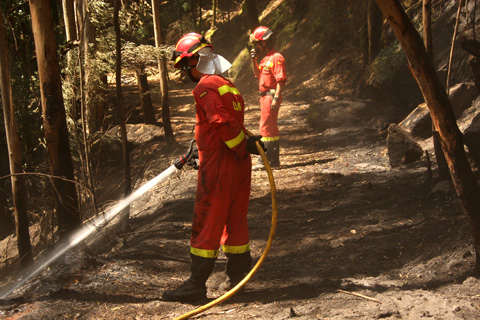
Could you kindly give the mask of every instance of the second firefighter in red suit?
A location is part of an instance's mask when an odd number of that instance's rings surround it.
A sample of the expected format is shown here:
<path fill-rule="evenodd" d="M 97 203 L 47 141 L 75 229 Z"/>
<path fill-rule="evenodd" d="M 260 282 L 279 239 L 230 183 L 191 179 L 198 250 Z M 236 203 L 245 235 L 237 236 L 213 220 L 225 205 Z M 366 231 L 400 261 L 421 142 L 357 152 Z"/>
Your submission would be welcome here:
<path fill-rule="evenodd" d="M 260 26 L 254 30 L 250 36 L 250 42 L 255 46 L 252 50 L 252 63 L 254 74 L 259 80 L 260 102 L 261 111 L 259 127 L 261 137 L 267 148 L 267 155 L 271 167 L 278 167 L 280 164 L 279 156 L 280 148 L 280 135 L 278 127 L 278 116 L 285 84 L 287 77 L 284 57 L 273 48 L 274 42 L 273 32 L 268 27 Z M 258 165 L 254 165 L 254 169 L 262 169 L 264 166 L 260 158 Z M 261 59 L 259 64 L 257 59 Z"/>
<path fill-rule="evenodd" d="M 226 279 L 219 287 L 220 291 L 227 291 L 240 282 L 250 269 L 251 263 L 247 217 L 250 193 L 251 173 L 251 160 L 250 153 L 258 153 L 254 142 L 260 140 L 261 136 L 247 138 L 243 124 L 244 120 L 244 100 L 233 83 L 219 75 L 232 65 L 222 57 L 213 53 L 211 44 L 201 35 L 191 32 L 178 40 L 173 59 L 176 67 L 185 71 L 193 81 L 198 82 L 193 92 L 196 105 L 196 114 L 195 137 L 198 149 L 199 166 L 196 196 L 190 243 L 191 271 L 190 277 L 176 289 L 166 291 L 162 297 L 170 301 L 190 301 L 206 298 L 206 282 L 212 271 L 221 246 L 227 258 Z"/>

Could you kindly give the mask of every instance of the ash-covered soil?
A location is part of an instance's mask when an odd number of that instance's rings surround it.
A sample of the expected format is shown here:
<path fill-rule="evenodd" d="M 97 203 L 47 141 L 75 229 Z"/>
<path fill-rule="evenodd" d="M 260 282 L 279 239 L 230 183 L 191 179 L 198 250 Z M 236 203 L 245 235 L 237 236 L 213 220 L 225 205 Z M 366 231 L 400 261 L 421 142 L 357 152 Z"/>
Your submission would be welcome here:
<path fill-rule="evenodd" d="M 311 111 L 326 102 L 299 102 L 286 99 L 281 108 L 280 118 L 282 166 L 273 172 L 277 191 L 278 219 L 273 244 L 263 264 L 246 285 L 246 294 L 238 295 L 194 317 L 209 319 L 449 319 L 480 319 L 480 281 L 469 276 L 474 267 L 474 254 L 469 226 L 450 183 L 435 184 L 435 166 L 433 189 L 425 160 L 395 169 L 388 164 L 385 124 L 393 120 L 391 108 L 366 102 L 351 102 L 351 112 L 336 116 L 331 114 L 311 122 Z M 117 238 L 115 232 L 102 231 L 101 241 L 90 241 L 88 253 L 69 253 L 0 302 L 0 317 L 10 319 L 173 319 L 201 306 L 161 301 L 163 290 L 176 286 L 189 276 L 189 241 L 196 182 L 196 171 L 186 168 L 131 205 L 131 230 Z M 164 141 L 152 141 L 133 151 L 132 161 L 142 175 L 137 182 L 137 187 L 167 168 L 176 157 L 185 151 L 193 136 L 194 110 L 189 89 L 172 90 L 172 119 L 177 141 L 182 146 L 174 150 L 167 149 Z M 270 232 L 272 211 L 270 187 L 265 171 L 253 172 L 249 218 L 252 252 L 256 263 L 264 249 Z M 213 274 L 207 283 L 209 299 L 220 296 L 215 288 L 222 280 L 226 260 L 221 253 Z M 256 96 L 247 96 L 246 127 L 257 133 L 259 110 Z M 420 141 L 432 156 L 431 140 Z"/>

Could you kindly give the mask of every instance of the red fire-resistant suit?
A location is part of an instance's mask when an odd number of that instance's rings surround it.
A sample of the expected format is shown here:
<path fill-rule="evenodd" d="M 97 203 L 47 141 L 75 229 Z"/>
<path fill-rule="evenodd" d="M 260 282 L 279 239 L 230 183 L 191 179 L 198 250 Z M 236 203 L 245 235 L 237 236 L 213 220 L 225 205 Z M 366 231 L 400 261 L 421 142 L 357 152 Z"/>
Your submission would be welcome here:
<path fill-rule="evenodd" d="M 281 102 L 281 97 L 277 103 L 277 107 L 274 111 L 270 108 L 273 97 L 270 93 L 270 90 L 275 90 L 278 82 L 286 82 L 287 76 L 285 66 L 285 59 L 280 53 L 273 49 L 271 49 L 261 61 L 259 65 L 260 72 L 258 77 L 259 79 L 259 88 L 261 95 L 260 99 L 261 113 L 259 134 L 261 135 L 263 141 L 274 141 L 279 139 L 279 131 L 277 122 L 279 109 Z"/>
<path fill-rule="evenodd" d="M 196 116 L 195 137 L 199 153 L 199 169 L 191 239 L 191 253 L 205 258 L 216 258 L 221 244 L 224 252 L 240 254 L 250 251 L 247 218 L 249 201 L 251 177 L 251 158 L 246 149 L 246 138 L 243 125 L 244 117 L 244 101 L 236 87 L 228 80 L 218 75 L 204 75 L 195 88 L 193 92 L 196 104 Z"/>

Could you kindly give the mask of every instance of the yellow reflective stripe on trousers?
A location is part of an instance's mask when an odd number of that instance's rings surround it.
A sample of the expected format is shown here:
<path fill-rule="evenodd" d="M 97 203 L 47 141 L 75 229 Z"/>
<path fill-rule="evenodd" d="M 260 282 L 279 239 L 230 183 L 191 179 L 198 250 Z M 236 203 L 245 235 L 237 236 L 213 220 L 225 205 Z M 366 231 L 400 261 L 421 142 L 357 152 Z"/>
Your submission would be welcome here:
<path fill-rule="evenodd" d="M 225 142 L 226 145 L 231 149 L 235 147 L 242 142 L 245 138 L 245 134 L 243 130 L 242 130 L 238 136 L 233 139 L 230 140 Z"/>
<path fill-rule="evenodd" d="M 236 246 L 222 245 L 222 248 L 223 252 L 227 253 L 236 254 L 241 254 L 250 251 L 250 245 L 248 244 L 240 246 Z"/>
<path fill-rule="evenodd" d="M 190 247 L 190 253 L 194 255 L 206 258 L 217 258 L 218 256 L 219 250 L 212 250 L 200 249 L 192 247 Z"/>
<path fill-rule="evenodd" d="M 224 85 L 220 87 L 219 86 L 218 90 L 221 96 L 229 92 L 235 95 L 240 95 L 240 93 L 237 88 L 229 86 L 230 85 Z"/>
<path fill-rule="evenodd" d="M 279 136 L 275 136 L 277 137 L 262 137 L 261 140 L 264 141 L 277 141 L 279 140 Z"/>

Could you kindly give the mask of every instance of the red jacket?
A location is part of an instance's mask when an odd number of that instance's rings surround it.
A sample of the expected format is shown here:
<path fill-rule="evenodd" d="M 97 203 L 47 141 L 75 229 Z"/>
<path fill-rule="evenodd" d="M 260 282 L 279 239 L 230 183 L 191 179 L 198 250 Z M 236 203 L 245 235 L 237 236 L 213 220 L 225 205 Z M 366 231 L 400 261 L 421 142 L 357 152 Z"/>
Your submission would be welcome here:
<path fill-rule="evenodd" d="M 277 82 L 285 81 L 286 83 L 287 77 L 285 65 L 285 60 L 283 56 L 278 52 L 273 49 L 262 59 L 259 65 L 260 71 L 259 78 L 259 91 L 268 91 L 276 88 Z"/>

